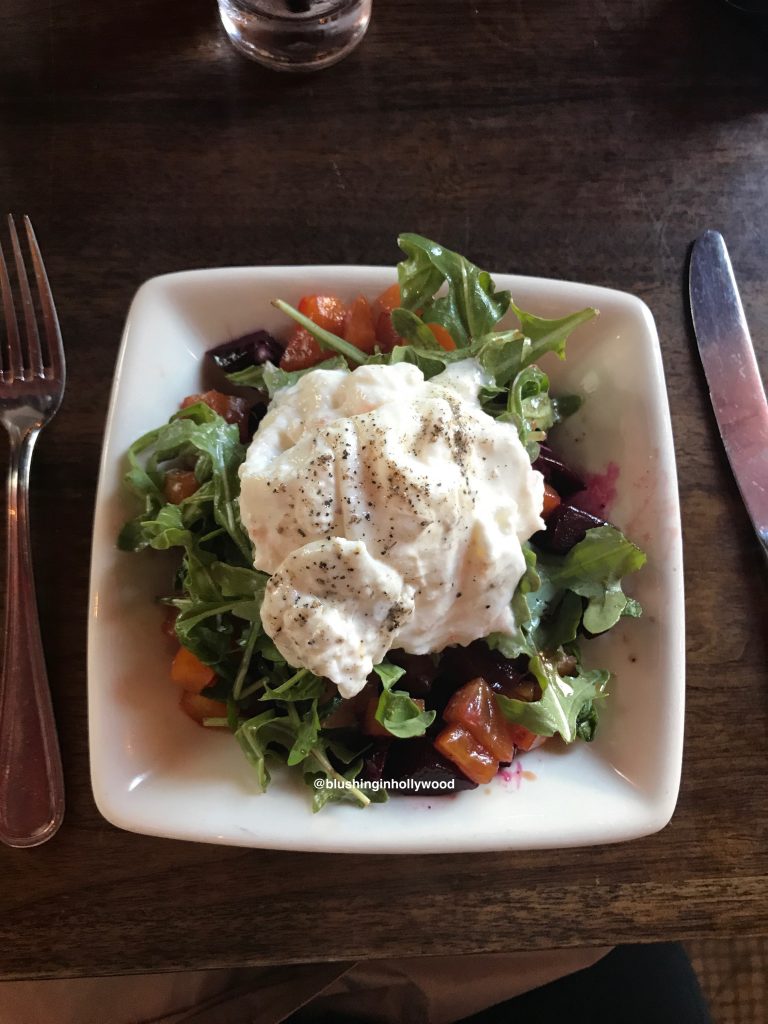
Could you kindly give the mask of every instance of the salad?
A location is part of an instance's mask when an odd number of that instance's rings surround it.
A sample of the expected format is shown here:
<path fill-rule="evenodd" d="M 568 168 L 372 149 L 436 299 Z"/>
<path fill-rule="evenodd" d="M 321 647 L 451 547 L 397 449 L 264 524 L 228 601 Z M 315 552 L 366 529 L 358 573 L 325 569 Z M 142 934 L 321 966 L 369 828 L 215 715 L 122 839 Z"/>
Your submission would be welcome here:
<path fill-rule="evenodd" d="M 117 538 L 123 551 L 178 549 L 178 569 L 159 599 L 166 608 L 165 629 L 176 645 L 168 670 L 184 711 L 203 727 L 230 729 L 265 789 L 274 763 L 285 763 L 311 787 L 314 811 L 337 799 L 363 806 L 386 798 L 385 782 L 439 783 L 452 792 L 486 784 L 516 757 L 556 736 L 566 743 L 593 740 L 611 675 L 582 661 L 582 645 L 642 609 L 622 588 L 622 577 L 643 567 L 645 555 L 615 527 L 578 506 L 585 484 L 549 446 L 550 430 L 580 407 L 580 396 L 550 394 L 548 377 L 536 362 L 549 351 L 563 359 L 569 333 L 597 315 L 591 308 L 551 321 L 523 311 L 469 260 L 421 236 L 403 233 L 397 283 L 375 298 L 360 296 L 347 305 L 332 295 L 305 295 L 296 309 L 277 298 L 273 304 L 287 316 L 285 338 L 260 331 L 215 347 L 206 356 L 221 379 L 214 390 L 184 397 L 169 421 L 139 438 L 128 451 L 125 483 L 142 505 Z M 516 328 L 496 329 L 509 311 L 518 320 Z"/>

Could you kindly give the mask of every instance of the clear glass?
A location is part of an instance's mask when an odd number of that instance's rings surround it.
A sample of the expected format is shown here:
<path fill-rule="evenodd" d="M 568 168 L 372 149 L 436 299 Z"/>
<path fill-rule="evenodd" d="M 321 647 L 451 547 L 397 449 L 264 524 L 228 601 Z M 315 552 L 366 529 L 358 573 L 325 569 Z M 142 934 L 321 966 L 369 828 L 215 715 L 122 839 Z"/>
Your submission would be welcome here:
<path fill-rule="evenodd" d="M 273 69 L 291 71 L 307 71 L 326 67 L 342 59 L 359 43 L 366 31 L 371 17 L 372 0 L 219 0 L 219 11 L 222 23 L 234 46 L 245 55 Z"/>

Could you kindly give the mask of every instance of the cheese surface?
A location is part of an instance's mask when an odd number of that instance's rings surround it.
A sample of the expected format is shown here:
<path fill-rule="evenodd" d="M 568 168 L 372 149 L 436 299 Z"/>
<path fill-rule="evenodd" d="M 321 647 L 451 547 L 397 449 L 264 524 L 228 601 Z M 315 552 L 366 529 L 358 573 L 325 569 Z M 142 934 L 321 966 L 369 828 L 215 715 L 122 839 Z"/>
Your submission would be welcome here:
<path fill-rule="evenodd" d="M 353 370 L 315 370 L 276 394 L 253 439 L 241 469 L 240 513 L 253 544 L 255 568 L 270 574 L 261 613 L 264 629 L 289 663 L 332 680 L 343 697 L 354 696 L 391 647 L 422 654 L 515 628 L 509 602 L 526 567 L 521 543 L 542 527 L 543 477 L 532 468 L 513 424 L 496 421 L 481 410 L 477 395 L 484 379 L 480 367 L 470 358 L 428 381 L 414 364 L 366 365 Z"/>

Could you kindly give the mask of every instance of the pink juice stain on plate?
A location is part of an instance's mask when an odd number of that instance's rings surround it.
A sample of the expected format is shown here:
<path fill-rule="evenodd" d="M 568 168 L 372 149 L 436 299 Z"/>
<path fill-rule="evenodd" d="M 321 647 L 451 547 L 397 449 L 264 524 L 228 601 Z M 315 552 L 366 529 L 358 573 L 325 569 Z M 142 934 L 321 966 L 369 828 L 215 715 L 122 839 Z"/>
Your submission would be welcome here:
<path fill-rule="evenodd" d="M 602 473 L 584 474 L 585 490 L 574 495 L 571 500 L 574 505 L 600 518 L 608 518 L 611 506 L 616 496 L 616 487 L 620 471 L 619 467 L 615 462 L 610 462 Z"/>
<path fill-rule="evenodd" d="M 499 772 L 499 776 L 505 783 L 514 785 L 514 789 L 519 789 L 523 779 L 530 781 L 534 781 L 537 777 L 535 773 L 531 771 L 523 769 L 520 762 L 516 761 L 508 768 L 503 769 Z"/>

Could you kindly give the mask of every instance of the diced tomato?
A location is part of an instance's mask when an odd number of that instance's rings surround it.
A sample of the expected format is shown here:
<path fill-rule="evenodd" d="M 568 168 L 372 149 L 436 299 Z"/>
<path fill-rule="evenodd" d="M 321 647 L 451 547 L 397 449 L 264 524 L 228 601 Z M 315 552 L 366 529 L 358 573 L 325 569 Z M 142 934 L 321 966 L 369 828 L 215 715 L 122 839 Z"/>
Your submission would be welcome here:
<path fill-rule="evenodd" d="M 436 340 L 442 348 L 448 351 L 455 351 L 456 345 L 452 337 L 446 328 L 439 324 L 435 323 L 428 323 L 427 326 L 434 336 Z"/>
<path fill-rule="evenodd" d="M 389 737 L 391 734 L 376 720 L 375 715 L 378 706 L 379 698 L 378 694 L 369 698 L 366 704 L 362 722 L 362 731 L 365 735 L 383 737 Z"/>
<path fill-rule="evenodd" d="M 167 637 L 176 639 L 175 624 L 179 613 L 178 609 L 172 606 L 166 606 L 163 620 L 161 626 L 161 630 Z"/>
<path fill-rule="evenodd" d="M 214 670 L 200 661 L 193 652 L 182 646 L 175 655 L 172 663 L 170 676 L 172 681 L 190 693 L 197 694 L 212 683 L 215 678 Z"/>
<path fill-rule="evenodd" d="M 499 762 L 486 748 L 476 741 L 470 732 L 460 724 L 448 725 L 434 740 L 434 747 L 442 754 L 456 764 L 463 774 L 476 783 L 483 784 L 490 782 L 499 770 Z"/>
<path fill-rule="evenodd" d="M 391 315 L 390 311 L 383 310 L 379 315 L 376 324 L 376 337 L 380 347 L 383 352 L 389 352 L 397 346 L 406 344 L 406 342 L 395 330 L 392 324 Z"/>
<path fill-rule="evenodd" d="M 184 691 L 181 696 L 180 705 L 186 714 L 200 725 L 208 718 L 227 718 L 227 705 L 223 702 L 207 698 L 199 694 Z"/>
<path fill-rule="evenodd" d="M 323 349 L 313 336 L 304 327 L 296 326 L 290 336 L 280 361 L 280 368 L 286 371 L 292 371 L 310 368 L 334 354 L 331 350 Z M 336 296 L 307 295 L 300 300 L 298 309 L 314 323 L 341 338 L 345 325 L 346 307 Z"/>
<path fill-rule="evenodd" d="M 321 349 L 320 345 L 308 331 L 301 327 L 295 327 L 291 334 L 280 361 L 280 368 L 288 372 L 296 370 L 306 369 L 315 365 L 328 357 L 330 353 Z"/>
<path fill-rule="evenodd" d="M 188 470 L 170 470 L 164 475 L 163 486 L 163 493 L 167 502 L 178 505 L 185 499 L 189 497 L 198 490 L 199 484 L 193 472 Z"/>
<path fill-rule="evenodd" d="M 239 426 L 241 441 L 247 437 L 247 429 L 248 417 L 251 405 L 246 399 L 235 395 L 226 394 L 216 390 L 210 390 L 204 393 L 188 395 L 182 402 L 179 408 L 184 409 L 198 402 L 202 402 L 207 405 L 227 422 Z"/>
<path fill-rule="evenodd" d="M 532 732 L 522 725 L 509 723 L 511 735 L 513 736 L 515 745 L 518 749 L 526 752 L 534 749 L 540 746 L 547 741 L 548 737 L 539 735 Z"/>
<path fill-rule="evenodd" d="M 290 335 L 286 347 L 280 360 L 280 368 L 288 372 L 296 370 L 306 369 L 313 366 L 327 358 L 333 354 L 328 350 L 323 350 L 315 339 L 306 329 L 297 326 Z"/>
<path fill-rule="evenodd" d="M 391 312 L 392 310 L 401 306 L 401 296 L 399 284 L 395 283 L 383 291 L 374 302 L 373 307 L 374 316 L 377 320 L 382 312 Z"/>
<path fill-rule="evenodd" d="M 549 484 L 545 482 L 544 491 L 544 496 L 542 513 L 542 517 L 546 520 L 549 516 L 561 503 L 561 498 L 555 489 Z"/>
<path fill-rule="evenodd" d="M 484 747 L 499 761 L 512 761 L 515 750 L 515 740 L 512 731 L 514 727 L 505 717 L 498 704 L 491 688 L 483 678 L 476 678 L 459 689 L 450 699 L 443 714 L 445 723 L 461 725 L 470 732 L 474 739 Z"/>
<path fill-rule="evenodd" d="M 338 297 L 330 295 L 306 295 L 299 301 L 298 310 L 319 326 L 332 333 L 340 336 L 344 326 L 346 311 L 346 306 Z"/>
<path fill-rule="evenodd" d="M 343 337 L 360 350 L 369 354 L 373 352 L 377 342 L 371 309 L 367 299 L 361 295 L 353 301 L 346 314 L 343 330 Z"/>
<path fill-rule="evenodd" d="M 362 723 L 362 730 L 365 735 L 380 737 L 387 737 L 391 738 L 392 734 L 375 718 L 379 700 L 379 695 L 377 694 L 369 698 L 366 705 Z M 425 710 L 425 702 L 421 699 L 414 699 L 414 702 L 422 712 Z"/>

